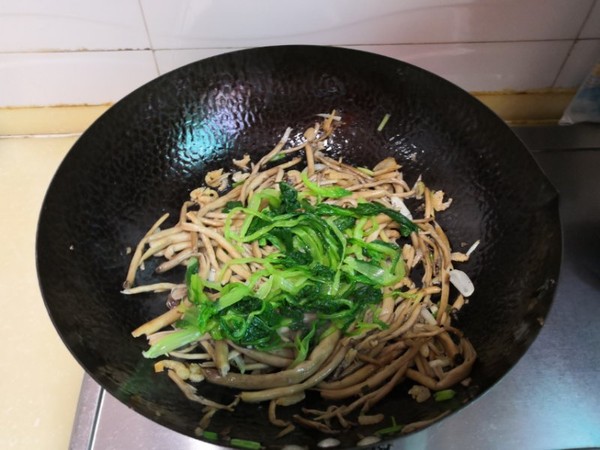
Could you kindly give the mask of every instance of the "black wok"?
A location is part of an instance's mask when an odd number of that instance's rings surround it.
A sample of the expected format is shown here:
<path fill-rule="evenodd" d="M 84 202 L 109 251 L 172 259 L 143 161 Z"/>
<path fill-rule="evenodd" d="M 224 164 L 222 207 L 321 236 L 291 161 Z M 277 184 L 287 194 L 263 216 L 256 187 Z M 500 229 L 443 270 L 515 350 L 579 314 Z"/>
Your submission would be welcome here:
<path fill-rule="evenodd" d="M 410 185 L 421 173 L 428 185 L 444 191 L 455 200 L 450 210 L 438 217 L 455 247 L 481 239 L 481 245 L 462 268 L 472 277 L 477 290 L 459 316 L 459 326 L 470 338 L 479 354 L 469 388 L 461 388 L 452 402 L 415 404 L 401 386 L 377 407 L 401 423 L 434 417 L 447 409 L 457 410 L 481 394 L 501 378 L 524 353 L 537 334 L 550 307 L 560 261 L 561 244 L 557 194 L 520 141 L 502 121 L 470 95 L 437 76 L 403 62 L 358 51 L 327 47 L 285 46 L 240 51 L 200 61 L 165 75 L 140 88 L 112 107 L 85 132 L 64 159 L 48 190 L 40 216 L 37 239 L 37 265 L 42 294 L 53 323 L 70 351 L 89 374 L 112 395 L 141 414 L 173 430 L 193 436 L 202 412 L 198 406 L 189 402 L 167 378 L 153 373 L 152 362 L 141 357 L 146 341 L 132 338 L 130 331 L 164 310 L 164 295 L 123 296 L 120 292 L 130 258 L 125 249 L 134 247 L 152 223 L 165 211 L 175 214 L 191 189 L 203 183 L 205 172 L 224 166 L 247 151 L 256 157 L 270 150 L 288 125 L 299 133 L 314 120 L 314 114 L 338 110 L 345 120 L 332 141 L 334 152 L 350 162 L 369 167 L 390 154 L 401 162 Z M 241 405 L 233 415 L 218 413 L 210 428 L 237 438 L 259 441 L 267 447 L 280 447 L 287 442 L 312 447 L 326 436 L 300 429 L 283 439 L 273 438 L 279 430 L 269 424 L 264 405 Z M 200 393 L 223 403 L 231 400 L 233 392 L 213 386 L 200 385 Z M 338 436 L 344 446 L 351 446 L 374 429 L 364 427 Z M 139 280 L 181 278 L 182 272 L 157 276 L 149 263 Z M 376 129 L 386 113 L 391 119 L 380 133 Z M 312 407 L 321 403 L 317 395 L 307 397 Z"/>

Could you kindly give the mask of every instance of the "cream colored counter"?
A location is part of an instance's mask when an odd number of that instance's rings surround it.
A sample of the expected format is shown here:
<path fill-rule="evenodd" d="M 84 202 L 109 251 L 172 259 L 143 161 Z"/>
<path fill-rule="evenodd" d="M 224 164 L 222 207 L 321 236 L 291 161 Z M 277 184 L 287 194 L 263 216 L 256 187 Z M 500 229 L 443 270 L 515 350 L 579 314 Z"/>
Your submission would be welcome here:
<path fill-rule="evenodd" d="M 0 323 L 0 372 L 3 380 L 0 386 L 0 449 L 67 449 L 79 390 L 83 372 L 62 343 L 48 316 L 39 291 L 35 263 L 35 237 L 38 215 L 46 189 L 54 172 L 76 137 L 56 138 L 24 138 L 0 139 L 0 233 L 4 244 L 0 259 L 0 282 L 3 292 L 3 317 Z"/>
<path fill-rule="evenodd" d="M 2 244 L 0 255 L 0 285 L 2 289 L 2 318 L 0 325 L 0 448 L 24 450 L 37 449 L 67 449 L 69 442 L 83 371 L 65 347 L 50 321 L 40 294 L 35 264 L 35 236 L 39 212 L 48 184 L 60 163 L 83 129 L 105 108 L 90 108 L 84 115 L 81 109 L 54 111 L 47 110 L 40 116 L 40 110 L 0 110 L 0 233 Z M 58 131 L 66 134 L 47 134 Z"/>

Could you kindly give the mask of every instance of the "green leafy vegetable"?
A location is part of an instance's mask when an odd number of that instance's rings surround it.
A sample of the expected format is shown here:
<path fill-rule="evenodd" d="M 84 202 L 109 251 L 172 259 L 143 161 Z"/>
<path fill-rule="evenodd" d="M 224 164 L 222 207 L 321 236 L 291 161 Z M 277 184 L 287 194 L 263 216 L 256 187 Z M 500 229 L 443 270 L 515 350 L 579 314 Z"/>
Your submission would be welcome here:
<path fill-rule="evenodd" d="M 338 186 L 330 186 L 324 187 L 317 184 L 309 180 L 307 175 L 303 172 L 301 176 L 302 181 L 307 188 L 314 194 L 318 197 L 327 198 L 335 198 L 333 199 L 341 198 L 352 195 L 352 192 L 342 188 Z"/>
<path fill-rule="evenodd" d="M 401 226 L 400 231 L 403 236 L 408 236 L 411 232 L 415 232 L 419 229 L 412 221 L 402 214 L 397 211 L 386 207 L 378 203 L 359 203 L 355 209 L 356 213 L 362 216 L 373 216 L 381 213 L 385 214 Z"/>
<path fill-rule="evenodd" d="M 159 340 L 156 344 L 152 345 L 149 350 L 142 353 L 145 358 L 154 358 L 163 355 L 195 341 L 201 337 L 203 333 L 198 329 L 187 327 L 173 332 Z"/>
<path fill-rule="evenodd" d="M 219 299 L 216 304 L 217 311 L 220 311 L 232 306 L 244 298 L 253 294 L 249 287 L 244 284 L 240 283 L 230 283 L 221 291 L 221 295 Z"/>
<path fill-rule="evenodd" d="M 353 227 L 356 223 L 356 219 L 354 217 L 346 216 L 340 216 L 342 217 L 337 217 L 334 221 L 335 226 L 337 227 L 339 231 L 344 231 L 348 229 Z"/>
<path fill-rule="evenodd" d="M 160 356 L 193 342 L 206 333 L 217 339 L 228 339 L 238 344 L 264 350 L 290 345 L 296 346 L 296 365 L 304 360 L 324 330 L 333 326 L 345 332 L 357 332 L 375 327 L 383 329 L 386 325 L 376 320 L 364 321 L 365 313 L 381 303 L 383 296 L 382 289 L 400 281 L 406 275 L 399 245 L 380 241 L 365 242 L 365 235 L 374 231 L 366 227 L 370 217 L 383 213 L 399 223 L 404 236 L 417 229 L 416 225 L 399 213 L 379 204 L 366 202 L 347 208 L 321 202 L 321 198 L 341 198 L 352 193 L 336 186 L 320 187 L 303 175 L 302 179 L 308 190 L 301 193 L 286 183 L 279 183 L 279 189 L 266 189 L 254 194 L 246 206 L 239 202 L 228 202 L 226 208 L 229 212 L 224 229 L 225 238 L 234 246 L 257 242 L 259 246 L 272 245 L 277 251 L 262 259 L 250 258 L 232 259 L 225 264 L 222 271 L 233 265 L 257 262 L 264 268 L 254 272 L 246 282 L 233 282 L 224 286 L 199 278 L 197 259 L 191 258 L 186 271 L 187 295 L 191 305 L 184 310 L 182 319 L 177 323 L 178 330 L 156 341 L 144 355 L 149 358 Z M 286 344 L 279 333 L 285 329 L 297 331 L 294 341 Z M 242 225 L 234 232 L 231 225 L 238 211 L 245 215 Z M 216 292 L 218 300 L 211 300 Z"/>
<path fill-rule="evenodd" d="M 185 278 L 186 285 L 190 285 L 191 279 L 193 275 L 198 273 L 199 266 L 198 259 L 196 258 L 191 258 L 187 266 Z"/>
<path fill-rule="evenodd" d="M 378 203 L 370 202 L 363 202 L 352 208 L 345 208 L 331 204 L 321 203 L 316 206 L 316 213 L 344 217 L 352 217 L 356 218 L 371 217 L 380 214 L 385 214 L 400 225 L 400 231 L 403 236 L 409 236 L 411 232 L 417 231 L 418 227 L 408 218 L 399 212 L 384 206 Z"/>
<path fill-rule="evenodd" d="M 225 213 L 227 213 L 231 211 L 232 209 L 240 207 L 243 207 L 243 203 L 240 201 L 228 201 L 222 211 Z"/>
<path fill-rule="evenodd" d="M 298 350 L 298 354 L 293 362 L 290 367 L 294 367 L 306 359 L 309 351 L 310 343 L 314 336 L 316 331 L 316 322 L 309 332 L 301 339 L 298 335 L 296 338 L 296 346 Z"/>
<path fill-rule="evenodd" d="M 300 204 L 298 200 L 298 191 L 291 186 L 284 182 L 279 182 L 280 192 L 280 199 L 281 203 L 277 211 L 279 214 L 283 214 L 295 212 L 300 208 Z"/>

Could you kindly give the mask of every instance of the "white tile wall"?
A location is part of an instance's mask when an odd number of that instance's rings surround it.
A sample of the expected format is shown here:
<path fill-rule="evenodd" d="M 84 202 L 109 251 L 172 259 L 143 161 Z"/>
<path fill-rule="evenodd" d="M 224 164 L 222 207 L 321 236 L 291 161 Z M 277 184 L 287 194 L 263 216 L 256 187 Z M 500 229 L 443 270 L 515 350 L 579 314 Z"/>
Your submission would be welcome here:
<path fill-rule="evenodd" d="M 594 39 L 592 40 L 580 40 L 575 43 L 556 82 L 557 87 L 573 88 L 579 86 L 593 68 L 595 63 L 600 62 L 600 39 Z"/>
<path fill-rule="evenodd" d="M 550 87 L 558 74 L 562 62 L 567 55 L 570 45 L 569 41 L 539 41 L 537 42 L 509 42 L 487 43 L 443 44 L 375 46 L 354 47 L 402 60 L 428 70 L 441 76 L 469 91 L 521 90 Z"/>
<path fill-rule="evenodd" d="M 69 104 L 97 104 L 116 101 L 143 84 L 157 76 L 156 68 L 151 51 L 111 51 L 109 52 L 69 52 L 0 54 L 0 105 L 9 106 L 27 106 Z"/>
<path fill-rule="evenodd" d="M 600 0 L 595 0 L 595 4 L 580 34 L 580 38 L 600 38 Z"/>
<path fill-rule="evenodd" d="M 165 50 L 156 50 L 155 54 L 158 70 L 161 75 L 180 67 L 190 63 L 217 55 L 237 50 L 240 48 L 204 48 L 202 49 L 187 49 Z"/>
<path fill-rule="evenodd" d="M 179 48 L 236 47 L 281 44 L 316 44 L 339 45 L 451 42 L 476 42 L 557 39 L 574 39 L 594 0 L 567 1 L 563 0 L 487 0 L 483 1 L 445 0 L 329 0 L 257 0 L 253 1 L 235 0 L 141 0 L 154 48 Z"/>
<path fill-rule="evenodd" d="M 350 48 L 379 54 L 408 62 L 437 74 L 465 89 L 473 91 L 523 90 L 535 88 L 551 87 L 571 46 L 570 41 L 560 41 L 477 43 L 380 45 L 348 46 Z M 206 49 L 161 50 L 155 52 L 159 71 L 162 74 L 192 62 L 237 49 L 212 48 Z"/>
<path fill-rule="evenodd" d="M 4 0 L 0 2 L 0 51 L 5 52 L 43 51 L 56 50 L 133 49 L 144 49 L 150 46 L 138 0 L 100 0 L 96 1 L 84 0 L 20 0 L 16 1 Z"/>
<path fill-rule="evenodd" d="M 74 103 L 102 103 L 116 100 L 159 73 L 164 73 L 189 62 L 241 47 L 298 43 L 357 47 L 402 59 L 437 73 L 470 91 L 519 90 L 551 87 L 556 79 L 559 86 L 574 87 L 580 82 L 585 65 L 593 65 L 595 40 L 600 39 L 600 0 L 328 0 L 169 0 L 34 0 L 0 1 L 0 106 L 43 105 Z"/>

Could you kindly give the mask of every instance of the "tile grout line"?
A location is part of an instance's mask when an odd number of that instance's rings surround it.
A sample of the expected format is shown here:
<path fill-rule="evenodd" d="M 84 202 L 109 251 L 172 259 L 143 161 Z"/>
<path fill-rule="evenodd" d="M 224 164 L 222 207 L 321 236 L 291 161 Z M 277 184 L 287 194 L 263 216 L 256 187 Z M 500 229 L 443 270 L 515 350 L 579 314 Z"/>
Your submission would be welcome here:
<path fill-rule="evenodd" d="M 559 68 L 555 76 L 551 86 L 554 88 L 558 87 L 556 85 L 561 74 L 564 69 L 569 58 L 573 51 L 576 44 L 579 40 L 581 33 L 590 17 L 594 8 L 596 4 L 599 0 L 594 0 L 591 4 L 586 15 L 579 28 L 575 37 L 572 41 L 568 51 Z"/>
<path fill-rule="evenodd" d="M 149 47 L 141 47 L 137 48 L 109 48 L 89 49 L 85 48 L 73 49 L 48 49 L 26 50 L 0 51 L 0 56 L 5 55 L 18 55 L 39 54 L 76 53 L 108 53 L 115 52 L 113 53 L 122 52 L 144 52 L 153 50 Z"/>
<path fill-rule="evenodd" d="M 142 0 L 138 0 L 138 4 L 140 11 L 146 34 L 152 55 L 157 76 L 160 76 L 160 72 L 153 43 L 146 18 L 142 3 Z"/>
<path fill-rule="evenodd" d="M 95 53 L 118 52 L 141 52 L 150 51 L 154 53 L 158 51 L 207 50 L 233 50 L 266 46 L 260 44 L 250 46 L 246 45 L 242 46 L 221 46 L 217 45 L 193 47 L 172 47 L 156 48 L 152 47 L 128 48 L 86 49 L 47 49 L 16 51 L 0 51 L 0 55 L 7 55 L 30 54 L 38 53 L 42 54 L 65 53 Z M 283 45 L 302 45 L 315 46 L 338 47 L 377 47 L 410 46 L 441 45 L 440 46 L 467 44 L 509 44 L 530 43 L 553 42 L 565 42 L 572 41 L 575 39 L 569 38 L 557 38 L 555 39 L 532 39 L 516 40 L 466 41 L 420 42 L 374 43 L 349 43 L 327 44 L 280 44 Z M 599 38 L 581 38 L 577 37 L 575 40 L 598 40 Z M 149 39 L 149 31 L 146 31 Z"/>
<path fill-rule="evenodd" d="M 7 139 L 36 139 L 59 138 L 63 138 L 80 137 L 82 134 L 82 132 L 72 132 L 70 133 L 38 133 L 16 134 L 6 134 L 0 135 L 0 140 Z"/>

